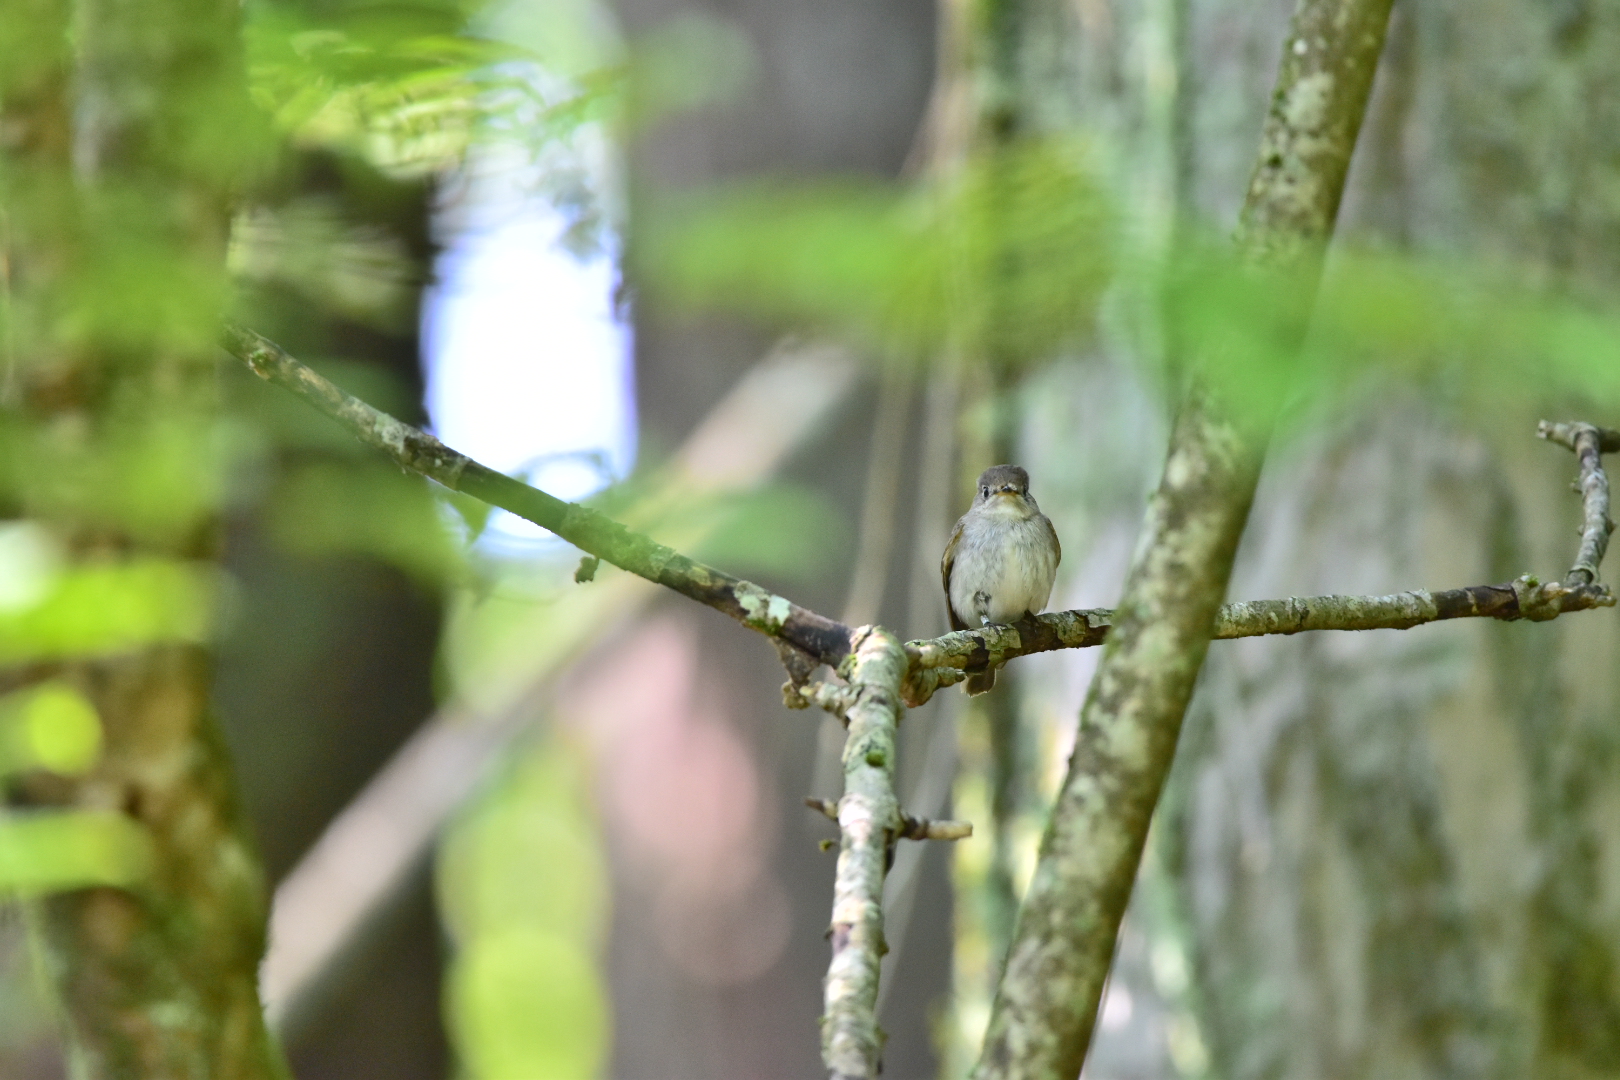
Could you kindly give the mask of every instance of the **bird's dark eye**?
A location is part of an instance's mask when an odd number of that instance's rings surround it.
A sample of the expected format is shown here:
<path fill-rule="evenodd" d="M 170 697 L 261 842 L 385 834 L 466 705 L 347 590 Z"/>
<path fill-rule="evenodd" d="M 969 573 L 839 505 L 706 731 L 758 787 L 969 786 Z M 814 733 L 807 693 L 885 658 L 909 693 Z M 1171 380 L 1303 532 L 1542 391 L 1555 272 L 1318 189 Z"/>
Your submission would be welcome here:
<path fill-rule="evenodd" d="M 983 487 L 979 490 L 982 497 L 988 497 L 989 493 L 989 487 Z"/>

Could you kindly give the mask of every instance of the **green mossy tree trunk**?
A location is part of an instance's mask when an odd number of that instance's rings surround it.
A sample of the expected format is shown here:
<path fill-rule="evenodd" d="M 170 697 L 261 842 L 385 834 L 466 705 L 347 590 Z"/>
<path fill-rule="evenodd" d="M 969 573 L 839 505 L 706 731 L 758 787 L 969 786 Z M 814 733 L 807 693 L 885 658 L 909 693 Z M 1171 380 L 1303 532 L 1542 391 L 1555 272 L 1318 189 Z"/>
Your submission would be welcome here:
<path fill-rule="evenodd" d="M 214 329 L 227 298 L 224 267 L 231 189 L 262 145 L 244 84 L 238 4 L 230 0 L 41 2 L 7 10 L 0 70 L 0 210 L 5 220 L 5 361 L 6 516 L 32 519 L 56 538 L 71 564 L 119 567 L 138 559 L 181 560 L 206 572 L 217 558 L 219 497 L 225 468 L 216 406 Z M 54 675 L 81 690 L 100 713 L 104 743 L 99 764 L 79 778 L 30 775 L 18 788 L 26 804 L 120 812 L 136 822 L 150 840 L 149 873 L 129 890 L 97 886 L 46 898 L 42 934 L 68 1022 L 70 1071 L 76 1076 L 192 1080 L 261 1080 L 286 1074 L 262 1021 L 256 985 L 267 915 L 264 881 L 236 803 L 232 770 L 210 708 L 210 656 L 202 645 L 168 642 L 91 658 L 66 657 L 7 677 L 14 684 Z"/>

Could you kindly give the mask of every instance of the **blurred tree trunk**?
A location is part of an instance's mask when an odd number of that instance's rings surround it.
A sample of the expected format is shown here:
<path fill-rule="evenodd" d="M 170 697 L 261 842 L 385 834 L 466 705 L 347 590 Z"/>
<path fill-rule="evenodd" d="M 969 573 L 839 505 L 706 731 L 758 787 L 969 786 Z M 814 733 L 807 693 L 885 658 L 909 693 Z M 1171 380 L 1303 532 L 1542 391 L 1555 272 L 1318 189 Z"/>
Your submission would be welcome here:
<path fill-rule="evenodd" d="M 21 476 L 13 510 L 47 525 L 76 563 L 108 565 L 154 556 L 205 565 L 216 559 L 218 474 L 213 329 L 222 299 L 229 188 L 255 143 L 241 67 L 237 4 L 215 0 L 165 0 L 155 4 L 45 3 L 7 14 L 9 54 L 0 115 L 6 158 L 9 316 L 8 392 L 35 475 Z M 67 661 L 56 670 L 95 703 L 105 732 L 100 764 L 80 779 L 33 776 L 24 791 L 29 802 L 122 812 L 139 824 L 151 840 L 150 874 L 130 890 L 101 887 L 59 894 L 44 902 L 44 935 L 69 1022 L 72 1074 L 85 1077 L 262 1078 L 285 1075 L 260 1013 L 255 980 L 264 937 L 266 899 L 259 864 L 238 810 L 231 768 L 209 702 L 210 657 L 203 647 L 176 644 L 138 647 L 115 658 Z M 185 451 L 161 458 L 159 446 Z"/>
<path fill-rule="evenodd" d="M 262 479 L 266 497 L 232 508 L 226 519 L 225 566 L 238 586 L 238 613 L 220 644 L 214 694 L 268 880 L 278 886 L 327 826 L 435 709 L 433 681 L 442 612 L 441 597 L 373 553 L 288 549 L 286 521 L 300 512 L 277 500 L 312 469 L 342 470 L 359 484 L 378 485 L 398 476 L 356 444 L 316 442 L 287 432 L 283 409 L 302 408 L 237 364 L 223 374 L 227 409 L 284 440 Z M 328 245 L 341 253 L 340 239 L 360 235 L 390 258 L 366 280 L 381 297 L 360 306 L 320 275 L 237 281 L 253 326 L 303 357 L 340 357 L 386 387 L 394 416 L 424 426 L 423 285 L 432 280 L 437 247 L 430 234 L 434 185 L 425 179 L 389 177 L 357 155 L 299 146 L 283 149 L 276 169 L 241 200 L 262 223 L 324 211 L 342 228 Z M 449 1054 L 441 1017 L 442 944 L 427 865 L 423 865 L 302 1016 L 283 1021 L 276 1034 L 301 1080 L 350 1077 L 369 1069 L 399 1080 L 427 1080 L 445 1075 Z M 354 277 L 370 268 L 345 265 L 335 252 L 329 259 Z"/>
<path fill-rule="evenodd" d="M 1620 1072 L 1620 817 L 1613 721 L 1619 635 L 1613 614 L 1599 613 L 1550 626 L 1480 624 L 1218 644 L 1212 649 L 1127 925 L 1089 1069 L 1113 1077 L 1210 1074 L 1225 1077 L 1600 1077 Z M 1468 6 L 1447 2 L 1398 8 L 1340 220 L 1341 238 L 1519 264 L 1596 296 L 1613 287 L 1618 267 L 1615 132 L 1618 12 L 1594 4 Z M 1574 463 L 1533 438 L 1536 417 L 1585 414 L 1579 400 L 1539 401 L 1529 385 L 1482 430 L 1467 410 L 1467 368 L 1459 358 L 1454 385 L 1367 385 L 1358 408 L 1305 419 L 1276 446 L 1234 575 L 1232 598 L 1449 586 L 1525 573 L 1560 575 L 1573 555 L 1578 507 L 1566 490 Z M 1029 36 L 1024 53 L 1044 83 L 1044 114 L 1099 130 L 1150 213 L 1156 190 L 1205 223 L 1230 222 L 1240 202 L 1291 4 L 1195 0 L 1116 0 L 1102 5 L 1036 4 L 1049 31 Z M 1145 434 L 1108 420 L 1111 409 L 1133 414 L 1142 389 L 1102 355 L 1065 369 L 1071 410 L 1090 417 L 1084 463 L 1050 462 L 1069 497 L 1090 499 L 1083 533 L 1064 540 L 1081 581 L 1115 580 L 1128 546 L 1107 539 L 1135 525 L 1133 478 L 1158 451 Z M 1151 341 L 1122 334 L 1112 347 L 1151 355 Z M 1115 597 L 1093 592 L 1063 602 L 1106 605 Z"/>

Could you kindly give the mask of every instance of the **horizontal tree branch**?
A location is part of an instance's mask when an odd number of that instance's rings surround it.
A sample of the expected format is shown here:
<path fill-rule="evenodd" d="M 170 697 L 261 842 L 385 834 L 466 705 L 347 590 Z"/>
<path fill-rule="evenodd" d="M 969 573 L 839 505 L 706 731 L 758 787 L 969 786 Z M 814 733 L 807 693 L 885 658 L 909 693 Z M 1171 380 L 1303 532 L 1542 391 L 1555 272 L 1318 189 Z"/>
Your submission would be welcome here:
<path fill-rule="evenodd" d="M 850 627 L 799 606 L 756 585 L 689 558 L 630 529 L 591 508 L 567 502 L 485 466 L 445 446 L 438 439 L 349 395 L 269 340 L 248 329 L 227 324 L 222 337 L 223 347 L 263 378 L 292 391 L 349 430 L 364 443 L 384 452 L 402 467 L 538 524 L 589 554 L 713 608 L 761 633 L 780 639 L 820 661 L 835 666 L 850 652 Z"/>
<path fill-rule="evenodd" d="M 1615 596 L 1605 584 L 1543 583 L 1529 574 L 1506 584 L 1471 586 L 1434 592 L 1419 590 L 1387 595 L 1348 596 L 1333 595 L 1236 602 L 1219 608 L 1213 639 L 1232 639 L 1325 630 L 1407 629 L 1429 623 L 1459 618 L 1488 617 L 1503 621 L 1543 621 L 1571 612 L 1616 605 Z M 911 663 L 902 695 L 911 708 L 925 703 L 936 689 L 961 681 L 968 674 L 1027 654 L 1100 645 L 1106 640 L 1115 616 L 1111 609 L 1084 609 L 1050 613 L 1014 625 L 994 625 L 906 643 L 905 647 Z"/>

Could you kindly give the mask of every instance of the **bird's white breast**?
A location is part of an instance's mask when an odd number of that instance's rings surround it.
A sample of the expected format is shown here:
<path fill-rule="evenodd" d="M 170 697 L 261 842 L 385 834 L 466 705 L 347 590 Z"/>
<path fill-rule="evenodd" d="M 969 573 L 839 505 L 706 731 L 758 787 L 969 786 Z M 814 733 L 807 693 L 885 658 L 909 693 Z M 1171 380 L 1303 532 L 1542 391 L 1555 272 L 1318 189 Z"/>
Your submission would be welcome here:
<path fill-rule="evenodd" d="M 1046 606 L 1055 577 L 1056 561 L 1046 526 L 1039 516 L 1010 513 L 979 514 L 966 517 L 953 562 L 949 592 L 952 608 L 970 625 L 985 621 L 996 623 L 1013 622 L 1027 612 L 1038 613 Z"/>

